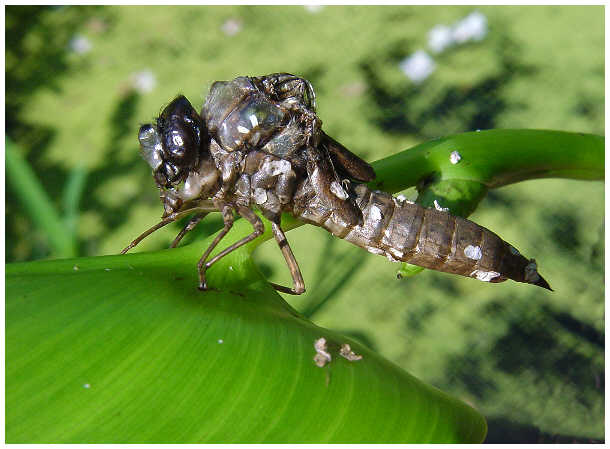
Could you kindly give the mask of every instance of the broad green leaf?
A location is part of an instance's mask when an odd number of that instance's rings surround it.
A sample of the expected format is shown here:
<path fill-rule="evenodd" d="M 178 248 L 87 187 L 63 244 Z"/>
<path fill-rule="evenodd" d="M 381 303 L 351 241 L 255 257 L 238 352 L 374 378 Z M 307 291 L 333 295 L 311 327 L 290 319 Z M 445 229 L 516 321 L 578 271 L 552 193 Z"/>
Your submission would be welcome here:
<path fill-rule="evenodd" d="M 153 253 L 16 264 L 7 266 L 6 395 L 6 440 L 11 443 L 282 442 L 481 442 L 487 429 L 484 419 L 472 408 L 413 377 L 355 341 L 312 324 L 287 305 L 256 270 L 246 248 L 235 252 L 210 269 L 210 283 L 219 290 L 204 292 L 197 291 L 196 261 L 207 242 Z M 314 340 L 325 337 L 333 360 L 320 368 L 314 362 Z M 338 355 L 340 345 L 347 343 L 363 359 L 352 362 Z M 240 219 L 228 238 L 233 240 L 248 229 Z"/>

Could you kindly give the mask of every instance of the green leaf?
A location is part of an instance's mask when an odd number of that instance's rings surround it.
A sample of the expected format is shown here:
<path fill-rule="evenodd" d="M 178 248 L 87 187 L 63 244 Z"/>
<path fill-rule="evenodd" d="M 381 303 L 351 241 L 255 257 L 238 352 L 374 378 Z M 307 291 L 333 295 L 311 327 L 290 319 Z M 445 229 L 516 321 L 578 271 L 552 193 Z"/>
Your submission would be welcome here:
<path fill-rule="evenodd" d="M 16 443 L 270 442 L 482 442 L 486 431 L 485 421 L 474 409 L 421 382 L 357 342 L 311 323 L 288 306 L 258 273 L 246 248 L 233 252 L 209 270 L 209 281 L 218 291 L 198 292 L 195 265 L 202 249 L 210 239 L 200 244 L 152 253 L 15 264 L 7 266 L 6 345 L 6 441 Z M 314 363 L 314 341 L 322 337 L 326 339 L 333 360 L 321 368 Z M 339 346 L 347 343 L 363 360 L 350 361 L 338 355 Z M 227 238 L 233 241 L 248 229 L 241 219 Z"/>

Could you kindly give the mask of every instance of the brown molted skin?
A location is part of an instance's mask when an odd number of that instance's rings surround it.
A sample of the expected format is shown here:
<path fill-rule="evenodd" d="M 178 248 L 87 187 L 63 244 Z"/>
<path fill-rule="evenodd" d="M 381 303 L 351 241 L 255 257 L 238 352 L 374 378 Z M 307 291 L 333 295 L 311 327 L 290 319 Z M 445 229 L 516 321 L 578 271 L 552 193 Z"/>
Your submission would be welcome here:
<path fill-rule="evenodd" d="M 493 232 L 466 219 L 454 216 L 446 212 L 424 207 L 407 201 L 401 202 L 386 192 L 369 190 L 363 183 L 349 189 L 349 195 L 355 202 L 362 214 L 362 224 L 355 221 L 346 222 L 337 216 L 332 209 L 315 200 L 300 203 L 295 199 L 295 214 L 306 222 L 323 227 L 333 234 L 373 253 L 383 255 L 392 260 L 404 262 L 439 271 L 475 278 L 477 272 L 488 273 L 495 272 L 498 276 L 488 275 L 489 282 L 502 282 L 509 278 L 517 282 L 530 283 L 551 290 L 547 282 L 541 277 L 533 283 L 525 279 L 526 268 L 531 262 Z M 481 254 L 480 259 L 467 257 L 466 248 L 470 246 L 479 247 Z M 308 196 L 301 191 L 303 198 Z"/>

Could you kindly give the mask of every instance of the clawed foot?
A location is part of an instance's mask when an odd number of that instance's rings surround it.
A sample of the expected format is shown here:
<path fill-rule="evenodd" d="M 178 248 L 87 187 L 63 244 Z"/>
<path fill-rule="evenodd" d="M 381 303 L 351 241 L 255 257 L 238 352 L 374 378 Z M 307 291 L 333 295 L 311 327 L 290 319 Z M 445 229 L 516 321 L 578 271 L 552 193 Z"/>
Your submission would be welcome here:
<path fill-rule="evenodd" d="M 198 289 L 201 291 L 209 292 L 210 291 L 216 291 L 216 292 L 220 291 L 219 289 L 212 287 L 208 286 L 207 283 L 208 282 L 203 281 L 199 283 Z"/>

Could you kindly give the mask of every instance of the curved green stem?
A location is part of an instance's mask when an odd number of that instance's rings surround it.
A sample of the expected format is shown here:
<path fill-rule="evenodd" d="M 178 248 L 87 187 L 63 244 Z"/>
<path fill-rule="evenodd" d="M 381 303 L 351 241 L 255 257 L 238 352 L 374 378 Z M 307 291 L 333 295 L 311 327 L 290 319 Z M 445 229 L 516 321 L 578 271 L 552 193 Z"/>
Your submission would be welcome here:
<path fill-rule="evenodd" d="M 369 185 L 373 188 L 384 190 L 393 193 L 418 184 L 427 179 L 446 180 L 461 180 L 477 182 L 490 188 L 494 188 L 529 179 L 554 177 L 587 180 L 604 180 L 604 137 L 590 134 L 540 130 L 507 130 L 471 132 L 440 138 L 419 145 L 373 163 L 378 178 Z M 450 156 L 455 150 L 461 158 L 456 164 L 452 163 Z"/>

